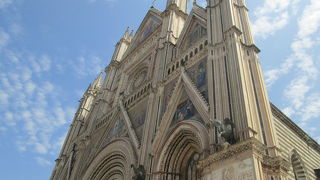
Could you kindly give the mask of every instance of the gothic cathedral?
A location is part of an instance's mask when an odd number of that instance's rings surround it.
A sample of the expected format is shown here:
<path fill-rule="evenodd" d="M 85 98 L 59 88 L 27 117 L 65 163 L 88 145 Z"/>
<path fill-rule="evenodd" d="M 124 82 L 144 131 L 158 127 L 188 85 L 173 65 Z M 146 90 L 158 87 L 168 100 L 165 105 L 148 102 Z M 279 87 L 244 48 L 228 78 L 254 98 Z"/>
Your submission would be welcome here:
<path fill-rule="evenodd" d="M 199 7 L 195 0 L 188 15 L 188 0 L 167 0 L 166 8 L 162 12 L 153 7 L 149 10 L 135 34 L 126 31 L 116 46 L 111 62 L 105 69 L 105 75 L 101 73 L 89 86 L 82 98 L 51 176 L 51 180 L 230 180 L 313 180 L 320 177 L 320 146 L 276 107 L 269 102 L 258 56 L 259 50 L 255 45 L 251 31 L 245 0 L 207 0 L 207 8 Z"/>

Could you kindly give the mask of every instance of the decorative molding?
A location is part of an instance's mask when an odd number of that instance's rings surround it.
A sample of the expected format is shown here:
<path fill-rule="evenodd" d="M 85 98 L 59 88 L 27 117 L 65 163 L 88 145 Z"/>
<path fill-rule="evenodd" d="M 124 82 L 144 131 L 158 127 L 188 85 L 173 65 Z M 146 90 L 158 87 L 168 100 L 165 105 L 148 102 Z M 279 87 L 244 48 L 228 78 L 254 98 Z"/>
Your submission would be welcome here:
<path fill-rule="evenodd" d="M 255 154 L 259 155 L 260 156 L 264 156 L 265 154 L 266 147 L 261 142 L 254 138 L 250 138 L 250 139 L 228 147 L 228 148 L 221 151 L 213 154 L 206 158 L 206 159 L 199 161 L 199 163 L 197 167 L 199 169 L 203 169 L 209 166 L 214 163 L 227 160 L 237 155 L 246 151 L 251 151 Z"/>
<path fill-rule="evenodd" d="M 125 120 L 127 128 L 128 128 L 130 138 L 131 138 L 133 142 L 135 147 L 137 148 L 135 149 L 139 149 L 140 145 L 136 134 L 134 130 L 129 116 L 127 111 L 125 109 L 122 101 L 122 97 L 120 97 L 119 102 L 120 108 Z"/>

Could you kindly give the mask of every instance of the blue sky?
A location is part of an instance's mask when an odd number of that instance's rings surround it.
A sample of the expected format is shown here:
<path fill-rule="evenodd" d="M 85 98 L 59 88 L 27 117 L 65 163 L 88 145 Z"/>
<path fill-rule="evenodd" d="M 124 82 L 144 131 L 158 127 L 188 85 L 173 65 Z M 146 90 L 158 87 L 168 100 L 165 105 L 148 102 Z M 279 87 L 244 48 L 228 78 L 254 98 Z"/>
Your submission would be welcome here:
<path fill-rule="evenodd" d="M 64 138 L 82 94 L 89 84 L 108 63 L 114 50 L 114 46 L 128 26 L 136 30 L 145 14 L 152 4 L 152 0 L 45 0 L 0 0 L 0 123 L 1 179 L 27 180 L 48 179 L 50 175 Z M 320 141 L 319 123 L 320 109 L 320 90 L 319 86 L 320 52 L 319 44 L 320 20 L 320 0 L 247 0 L 253 29 L 257 46 L 261 49 L 260 59 L 268 89 L 270 100 L 288 115 L 301 127 L 316 140 Z M 156 8 L 163 9 L 165 0 L 157 0 L 155 4 Z M 203 1 L 197 0 L 199 4 L 204 5 Z"/>

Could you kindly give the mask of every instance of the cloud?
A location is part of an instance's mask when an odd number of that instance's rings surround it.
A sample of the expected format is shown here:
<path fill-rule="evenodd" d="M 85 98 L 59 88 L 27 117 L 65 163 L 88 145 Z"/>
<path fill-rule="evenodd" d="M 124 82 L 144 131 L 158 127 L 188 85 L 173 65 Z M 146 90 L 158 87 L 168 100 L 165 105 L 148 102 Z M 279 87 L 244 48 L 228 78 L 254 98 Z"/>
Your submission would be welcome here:
<path fill-rule="evenodd" d="M 47 166 L 51 165 L 50 161 L 47 160 L 41 157 L 37 157 L 35 158 L 38 163 L 43 166 Z"/>
<path fill-rule="evenodd" d="M 292 115 L 293 113 L 294 115 L 294 110 L 292 108 L 288 107 L 284 108 L 282 111 L 286 116 L 291 117 Z"/>
<path fill-rule="evenodd" d="M 9 104 L 8 103 L 9 95 L 5 92 L 0 90 L 0 104 L 5 105 Z"/>
<path fill-rule="evenodd" d="M 47 55 L 42 55 L 38 56 L 27 54 L 23 54 L 8 50 L 5 54 L 3 58 L 8 59 L 13 59 L 7 61 L 6 66 L 0 67 L 0 102 L 3 106 L 0 106 L 0 113 L 4 115 L 4 117 L 1 121 L 5 124 L 4 128 L 8 129 L 14 127 L 18 130 L 17 135 L 16 144 L 20 152 L 27 151 L 37 152 L 37 154 L 46 155 L 58 150 L 53 142 L 57 142 L 61 143 L 61 137 L 55 135 L 57 130 L 61 129 L 65 125 L 71 120 L 75 112 L 74 108 L 67 105 L 60 105 L 62 104 L 57 97 L 59 94 L 59 90 L 58 86 L 48 79 L 44 79 L 44 75 L 52 71 L 52 59 Z M 38 162 L 43 165 L 48 163 L 43 159 L 37 159 Z M 23 136 L 20 135 L 21 132 Z"/>
<path fill-rule="evenodd" d="M 258 37 L 264 38 L 264 39 L 271 35 L 272 35 L 277 31 L 283 29 L 289 22 L 289 17 L 295 13 L 294 9 L 300 1 L 301 0 L 265 0 L 262 6 L 258 7 L 255 9 L 253 14 L 254 20 L 252 24 L 252 30 L 255 36 Z"/>
<path fill-rule="evenodd" d="M 306 76 L 300 76 L 295 79 L 291 81 L 291 82 L 286 88 L 284 91 L 284 94 L 294 108 L 297 109 L 301 108 L 302 104 L 303 106 L 305 102 L 305 97 L 306 93 L 311 89 L 310 85 L 308 85 L 308 77 Z"/>
<path fill-rule="evenodd" d="M 320 117 L 320 94 L 318 93 L 314 93 L 316 94 L 312 94 L 306 98 L 305 106 L 302 108 L 301 113 L 302 121 L 308 121 L 310 119 Z"/>
<path fill-rule="evenodd" d="M 6 47 L 9 41 L 10 37 L 11 36 L 0 27 L 0 51 L 5 47 Z M 3 0 L 0 0 L 0 8 L 1 6 L 1 1 Z"/>
<path fill-rule="evenodd" d="M 284 97 L 287 102 L 284 112 L 289 116 L 294 116 L 303 127 L 308 127 L 308 123 L 312 122 L 314 118 L 320 117 L 320 111 L 319 76 L 319 65 L 314 58 L 320 56 L 318 52 L 314 50 L 319 48 L 317 40 L 320 31 L 320 1 L 316 0 L 312 0 L 303 8 L 303 12 L 297 22 L 298 28 L 296 35 L 291 44 L 292 53 L 280 66 L 269 70 L 265 73 L 267 85 L 270 86 L 283 76 L 289 74 L 293 77 L 286 86 L 283 92 Z"/>
<path fill-rule="evenodd" d="M 0 0 L 0 9 L 4 8 L 10 5 L 13 1 L 14 0 Z"/>
<path fill-rule="evenodd" d="M 300 17 L 299 25 L 299 29 L 298 36 L 301 38 L 309 36 L 313 34 L 318 31 L 320 24 L 320 1 L 315 0 L 311 0 L 311 1 L 310 5 L 306 7 L 301 18 Z"/>
<path fill-rule="evenodd" d="M 82 57 L 78 57 L 74 62 L 73 60 L 71 66 L 73 70 L 74 71 L 81 77 L 98 74 L 98 73 L 103 71 L 104 67 L 104 62 L 100 57 L 94 56 L 86 57 L 80 56 Z"/>
<path fill-rule="evenodd" d="M 270 35 L 272 35 L 277 31 L 283 28 L 287 25 L 289 20 L 289 16 L 288 12 L 284 12 L 275 17 L 267 16 L 265 15 L 261 16 L 254 21 L 252 25 L 252 30 L 255 36 L 265 38 Z"/>

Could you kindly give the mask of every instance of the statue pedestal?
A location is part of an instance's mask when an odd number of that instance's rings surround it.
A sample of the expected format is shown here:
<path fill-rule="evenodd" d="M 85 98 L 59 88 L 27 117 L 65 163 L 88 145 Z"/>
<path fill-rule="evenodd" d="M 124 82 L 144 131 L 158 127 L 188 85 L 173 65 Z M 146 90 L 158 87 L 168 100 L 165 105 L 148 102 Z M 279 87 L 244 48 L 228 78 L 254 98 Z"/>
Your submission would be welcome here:
<path fill-rule="evenodd" d="M 199 176 L 201 180 L 259 180 L 268 179 L 272 176 L 274 180 L 281 179 L 286 179 L 289 166 L 289 163 L 281 157 L 271 157 L 266 154 L 267 147 L 260 142 L 254 138 L 252 138 L 247 140 L 233 145 L 221 151 L 215 153 L 209 156 L 203 160 L 199 161 L 197 168 L 198 168 Z"/>

